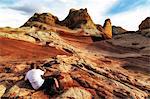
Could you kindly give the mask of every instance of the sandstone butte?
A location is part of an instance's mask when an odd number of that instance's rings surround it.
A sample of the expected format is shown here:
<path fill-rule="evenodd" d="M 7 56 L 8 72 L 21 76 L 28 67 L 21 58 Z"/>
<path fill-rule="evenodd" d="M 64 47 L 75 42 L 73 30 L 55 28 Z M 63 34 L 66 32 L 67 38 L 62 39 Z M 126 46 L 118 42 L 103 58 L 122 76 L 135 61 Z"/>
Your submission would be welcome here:
<path fill-rule="evenodd" d="M 112 37 L 112 29 L 111 20 L 110 19 L 106 19 L 103 27 L 104 29 L 104 33 L 105 31 L 106 37 L 104 38 L 108 39 L 111 39 Z"/>
<path fill-rule="evenodd" d="M 107 18 L 103 26 L 99 24 L 95 24 L 88 13 L 87 9 L 71 9 L 68 15 L 65 19 L 61 21 L 55 16 L 49 13 L 35 13 L 25 24 L 18 28 L 12 28 L 8 27 L 4 28 L 0 28 L 0 97 L 6 99 L 4 98 L 39 99 L 106 99 L 150 99 L 150 34 L 149 17 L 144 20 L 139 26 L 139 31 L 129 31 L 125 30 L 121 27 L 117 26 L 111 26 L 111 20 Z M 51 96 L 45 94 L 43 90 L 36 91 L 32 88 L 30 84 L 24 81 L 24 77 L 27 71 L 29 70 L 32 63 L 36 65 L 46 69 L 45 76 L 49 76 L 53 74 L 59 72 L 62 79 L 60 79 L 61 86 L 63 87 L 62 93 Z M 54 63 L 52 67 L 50 63 Z"/>

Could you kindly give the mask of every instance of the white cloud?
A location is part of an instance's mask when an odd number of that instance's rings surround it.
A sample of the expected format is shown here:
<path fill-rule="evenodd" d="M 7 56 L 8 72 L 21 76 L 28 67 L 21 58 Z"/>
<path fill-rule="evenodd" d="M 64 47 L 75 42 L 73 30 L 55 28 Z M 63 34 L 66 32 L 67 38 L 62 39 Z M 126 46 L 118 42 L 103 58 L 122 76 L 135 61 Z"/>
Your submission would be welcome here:
<path fill-rule="evenodd" d="M 65 3 L 72 2 L 74 0 L 58 0 Z"/>
<path fill-rule="evenodd" d="M 41 0 L 38 0 L 35 2 L 36 1 L 32 2 L 34 1 L 29 2 L 28 0 L 21 0 L 19 1 L 15 2 L 17 3 L 13 3 L 15 4 L 10 6 L 4 5 L 0 6 L 0 27 L 4 27 L 8 26 L 13 27 L 19 27 L 25 23 L 35 12 L 45 12 L 43 11 L 47 12 L 49 10 L 45 5 L 48 3 L 52 2 L 52 0 L 44 0 L 46 1 L 42 3 Z"/>
<path fill-rule="evenodd" d="M 115 4 L 116 4 L 118 0 L 105 0 L 107 1 L 99 0 L 85 0 L 87 1 L 83 0 L 78 1 L 80 0 L 74 0 L 74 2 L 68 3 L 65 7 L 64 5 L 61 9 L 61 7 L 56 11 L 59 12 L 55 14 L 61 19 L 64 19 L 67 15 L 69 11 L 68 10 L 72 8 L 80 9 L 81 8 L 87 8 L 90 15 L 95 22 L 98 23 L 102 22 L 104 18 L 103 17 L 110 8 Z M 67 1 L 69 2 L 69 0 L 64 0 Z"/>
<path fill-rule="evenodd" d="M 150 16 L 150 8 L 148 4 L 143 6 L 140 6 L 136 8 L 131 9 L 128 11 L 119 13 L 115 15 L 107 15 L 107 11 L 109 11 L 115 4 L 119 2 L 119 0 L 76 0 L 57 0 L 59 1 L 53 0 L 36 0 L 36 2 L 33 0 L 18 0 L 17 2 L 12 5 L 7 7 L 6 5 L 4 6 L 1 5 L 0 10 L 0 27 L 9 26 L 14 27 L 18 27 L 25 23 L 35 12 L 41 12 L 39 13 L 45 12 L 49 12 L 57 16 L 58 16 L 59 19 L 62 20 L 68 15 L 69 9 L 74 8 L 78 9 L 83 8 L 87 8 L 90 15 L 91 16 L 95 23 L 103 24 L 104 20 L 109 17 L 114 25 L 122 26 L 124 28 L 128 30 L 137 30 L 138 28 L 138 26 L 141 22 L 143 20 L 148 16 Z"/>
<path fill-rule="evenodd" d="M 17 27 L 23 24 L 24 24 L 24 22 L 36 12 L 49 12 L 57 16 L 61 20 L 63 19 L 68 15 L 69 9 L 74 8 L 78 9 L 83 8 L 88 8 L 88 11 L 92 18 L 96 23 L 99 23 L 104 21 L 104 17 L 105 13 L 119 0 L 105 0 L 107 1 L 101 0 L 57 0 L 59 1 L 51 0 L 35 0 L 37 1 L 31 0 L 18 0 L 16 3 L 10 6 L 3 8 L 0 7 L 0 26 L 6 26 Z"/>
<path fill-rule="evenodd" d="M 36 2 L 32 0 L 33 1 L 25 0 L 21 0 L 12 5 L 5 8 L 7 8 L 17 10 L 24 12 L 27 14 L 32 14 L 36 12 L 40 12 L 46 9 L 47 8 L 48 8 L 47 4 L 50 3 L 51 4 L 53 0 L 46 0 L 44 1 L 40 0 L 36 0 Z"/>
<path fill-rule="evenodd" d="M 0 9 L 0 27 L 10 26 L 13 27 L 18 27 L 24 24 L 30 16 L 26 15 L 23 15 L 22 12 L 10 9 Z"/>
<path fill-rule="evenodd" d="M 147 17 L 150 16 L 150 9 L 149 11 L 150 7 L 148 6 L 139 6 L 139 7 L 132 9 L 129 11 L 124 12 L 114 15 L 111 16 L 111 20 L 113 24 L 117 26 L 121 26 L 126 29 L 132 31 L 130 30 L 136 31 L 134 30 L 138 30 L 138 27 L 141 22 Z"/>

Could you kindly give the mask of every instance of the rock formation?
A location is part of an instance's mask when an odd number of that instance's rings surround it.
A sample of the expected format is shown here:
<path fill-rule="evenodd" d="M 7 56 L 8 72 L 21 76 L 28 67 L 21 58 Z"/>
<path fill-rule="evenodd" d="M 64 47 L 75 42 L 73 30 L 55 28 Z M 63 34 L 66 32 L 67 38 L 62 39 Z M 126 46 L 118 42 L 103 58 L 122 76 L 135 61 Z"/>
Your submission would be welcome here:
<path fill-rule="evenodd" d="M 0 28 L 0 98 L 25 99 L 50 99 L 48 98 L 57 99 L 101 99 L 149 99 L 150 97 L 150 56 L 150 40 L 148 36 L 142 34 L 145 29 L 143 30 L 133 32 L 129 31 L 116 35 L 112 39 L 112 29 L 110 19 L 106 19 L 104 26 L 94 24 L 88 14 L 86 9 L 82 9 L 78 10 L 71 9 L 70 13 L 68 18 L 61 22 L 55 17 L 50 14 L 37 14 L 29 19 L 27 23 L 21 28 Z M 44 94 L 44 90 L 34 90 L 28 82 L 24 81 L 24 77 L 26 73 L 30 68 L 31 64 L 36 64 L 34 65 L 45 69 L 46 71 L 44 75 L 45 77 L 50 76 L 54 74 L 59 74 L 59 78 L 61 90 L 59 94 L 51 96 L 45 93 Z M 109 40 L 105 40 L 93 42 L 91 36 L 92 35 L 86 35 L 86 31 L 90 31 L 91 34 L 95 34 L 95 30 Z M 38 28 L 30 28 L 33 26 Z M 77 24 L 73 24 L 74 21 Z M 68 29 L 67 27 L 71 28 L 73 29 Z"/>
<path fill-rule="evenodd" d="M 70 10 L 68 15 L 63 21 L 59 21 L 57 17 L 49 13 L 44 13 L 40 14 L 36 13 L 25 23 L 22 27 L 32 26 L 39 27 L 40 23 L 41 23 L 51 26 L 56 26 L 56 24 L 59 25 L 65 26 L 71 29 L 80 28 L 92 29 L 96 29 L 96 25 L 95 25 L 87 11 L 86 7 L 85 9 L 81 9 L 77 10 L 73 9 Z"/>
<path fill-rule="evenodd" d="M 77 10 L 73 9 L 70 10 L 68 15 L 63 21 L 59 21 L 59 19 L 55 16 L 53 16 L 53 15 L 49 13 L 45 13 L 41 14 L 36 13 L 21 27 L 36 27 L 36 29 L 43 30 L 50 30 L 56 32 L 56 30 L 59 34 L 60 32 L 62 33 L 65 29 L 65 31 L 69 31 L 70 33 L 70 31 L 75 29 L 79 29 L 83 30 L 82 35 L 90 36 L 94 37 L 94 38 L 98 36 L 98 40 L 104 39 L 103 38 L 104 36 L 106 40 L 108 38 L 103 35 L 106 35 L 101 27 L 101 30 L 98 25 L 97 27 L 96 25 L 93 21 L 88 13 L 87 9 L 85 8 L 86 9 L 81 9 Z M 74 33 L 73 30 L 72 32 Z"/>
<path fill-rule="evenodd" d="M 56 25 L 59 21 L 57 17 L 49 13 L 44 13 L 40 14 L 36 13 L 21 27 L 32 27 L 33 26 L 43 30 L 46 30 L 47 29 L 47 25 L 50 26 L 56 26 Z"/>
<path fill-rule="evenodd" d="M 138 32 L 147 37 L 150 37 L 150 17 L 148 17 L 144 20 L 143 20 L 139 26 L 139 28 Z"/>
<path fill-rule="evenodd" d="M 111 20 L 110 19 L 106 19 L 104 25 L 103 26 L 105 35 L 106 34 L 105 38 L 108 39 L 112 38 L 112 29 Z"/>
<path fill-rule="evenodd" d="M 148 17 L 143 21 L 142 22 L 139 26 L 139 30 L 149 29 L 150 27 L 150 17 Z"/>
<path fill-rule="evenodd" d="M 86 8 L 85 9 L 75 10 L 76 9 L 71 9 L 69 12 L 68 16 L 62 21 L 61 20 L 61 25 L 68 27 L 72 29 L 79 28 L 94 29 L 96 29 L 96 26 L 89 15 Z"/>
<path fill-rule="evenodd" d="M 128 31 L 119 26 L 112 26 L 112 34 L 114 35 L 121 34 L 126 32 Z"/>

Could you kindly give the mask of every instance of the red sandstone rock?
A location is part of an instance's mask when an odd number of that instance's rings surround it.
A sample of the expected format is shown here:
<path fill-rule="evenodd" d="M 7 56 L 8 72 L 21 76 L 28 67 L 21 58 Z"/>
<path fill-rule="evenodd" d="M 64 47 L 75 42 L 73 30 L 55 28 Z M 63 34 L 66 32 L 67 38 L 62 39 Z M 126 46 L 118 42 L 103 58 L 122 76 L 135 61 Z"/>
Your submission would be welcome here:
<path fill-rule="evenodd" d="M 112 37 L 112 29 L 111 20 L 110 19 L 106 19 L 104 25 L 103 24 L 104 32 L 105 36 L 103 36 L 107 39 L 113 38 Z"/>

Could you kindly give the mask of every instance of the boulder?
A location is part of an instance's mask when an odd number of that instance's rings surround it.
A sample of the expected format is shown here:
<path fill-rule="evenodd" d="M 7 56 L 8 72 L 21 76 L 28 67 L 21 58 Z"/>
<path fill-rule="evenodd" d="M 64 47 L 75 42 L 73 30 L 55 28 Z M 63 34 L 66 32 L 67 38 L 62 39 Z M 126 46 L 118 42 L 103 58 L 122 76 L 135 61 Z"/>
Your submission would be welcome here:
<path fill-rule="evenodd" d="M 5 85 L 1 84 L 0 87 L 0 99 L 2 97 L 6 90 L 6 89 Z"/>
<path fill-rule="evenodd" d="M 112 37 L 112 29 L 111 20 L 110 19 L 106 19 L 104 25 L 103 25 L 105 36 L 106 39 L 111 39 Z"/>
<path fill-rule="evenodd" d="M 150 17 L 148 17 L 144 20 L 143 20 L 139 26 L 139 30 L 149 29 L 150 27 Z"/>

